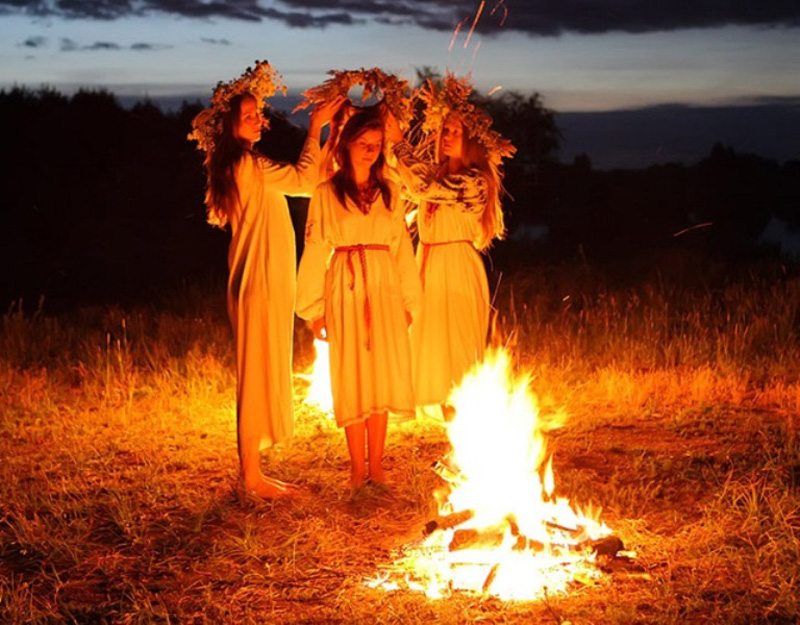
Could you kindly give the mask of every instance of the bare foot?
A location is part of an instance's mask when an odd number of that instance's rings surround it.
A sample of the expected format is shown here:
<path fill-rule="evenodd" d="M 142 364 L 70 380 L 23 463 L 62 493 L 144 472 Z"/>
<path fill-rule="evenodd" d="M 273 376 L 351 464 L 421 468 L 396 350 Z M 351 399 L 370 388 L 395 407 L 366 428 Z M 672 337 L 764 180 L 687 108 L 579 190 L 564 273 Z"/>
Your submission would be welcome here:
<path fill-rule="evenodd" d="M 366 481 L 366 473 L 362 470 L 355 470 L 351 468 L 350 484 L 351 488 L 357 489 L 363 487 Z"/>
<path fill-rule="evenodd" d="M 385 486 L 387 482 L 385 474 L 381 466 L 376 469 L 371 468 L 369 472 L 368 482 L 379 485 Z"/>
<path fill-rule="evenodd" d="M 253 479 L 248 477 L 244 479 L 244 485 L 245 491 L 249 494 L 262 499 L 268 499 L 282 497 L 296 497 L 300 495 L 301 491 L 297 486 L 272 478 L 260 475 Z"/>

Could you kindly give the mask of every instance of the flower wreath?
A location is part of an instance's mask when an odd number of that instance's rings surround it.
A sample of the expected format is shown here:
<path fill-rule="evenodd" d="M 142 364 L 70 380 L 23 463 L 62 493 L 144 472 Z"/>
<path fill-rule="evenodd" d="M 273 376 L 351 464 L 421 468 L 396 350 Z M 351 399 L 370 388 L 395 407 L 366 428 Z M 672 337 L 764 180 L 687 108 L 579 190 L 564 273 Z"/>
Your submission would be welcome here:
<path fill-rule="evenodd" d="M 333 76 L 321 84 L 303 92 L 304 99 L 294 108 L 293 113 L 319 103 L 327 102 L 338 96 L 346 96 L 352 87 L 358 85 L 363 86 L 362 102 L 367 100 L 373 94 L 379 95 L 404 128 L 409 125 L 412 116 L 409 99 L 407 95 L 408 87 L 408 81 L 401 79 L 394 75 L 387 74 L 378 68 L 364 69 L 354 70 L 331 71 L 327 73 Z"/>
<path fill-rule="evenodd" d="M 286 87 L 280 75 L 266 60 L 262 61 L 256 60 L 254 69 L 249 67 L 239 78 L 226 83 L 220 81 L 214 89 L 211 101 L 211 107 L 204 109 L 192 120 L 192 132 L 188 135 L 187 139 L 197 141 L 199 149 L 207 152 L 212 149 L 222 133 L 223 115 L 230 110 L 230 102 L 233 97 L 247 93 L 252 94 L 258 102 L 262 102 L 279 91 L 285 95 Z M 264 118 L 263 125 L 265 129 L 269 127 L 269 120 Z"/>
<path fill-rule="evenodd" d="M 465 131 L 485 147 L 492 163 L 499 166 L 504 158 L 510 157 L 517 151 L 511 142 L 496 131 L 491 129 L 492 121 L 491 117 L 474 105 L 468 99 L 473 89 L 469 76 L 459 78 L 448 72 L 441 82 L 441 86 L 437 87 L 429 77 L 414 95 L 425 104 L 424 119 L 421 126 L 422 136 L 433 137 L 439 132 L 445 120 L 449 115 L 454 114 L 462 121 Z"/>

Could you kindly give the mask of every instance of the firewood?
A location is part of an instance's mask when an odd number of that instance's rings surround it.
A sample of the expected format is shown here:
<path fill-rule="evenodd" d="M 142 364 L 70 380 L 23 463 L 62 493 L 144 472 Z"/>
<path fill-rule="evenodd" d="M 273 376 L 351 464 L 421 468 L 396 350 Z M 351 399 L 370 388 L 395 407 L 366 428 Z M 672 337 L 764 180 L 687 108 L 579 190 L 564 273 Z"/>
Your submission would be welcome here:
<path fill-rule="evenodd" d="M 619 537 L 611 535 L 606 537 L 592 541 L 590 541 L 591 548 L 597 555 L 614 557 L 620 551 L 624 550 L 624 544 Z"/>
<path fill-rule="evenodd" d="M 438 529 L 444 530 L 454 528 L 471 519 L 474 515 L 474 511 L 470 510 L 464 510 L 452 514 L 429 521 L 425 526 L 423 533 L 423 537 L 426 537 L 430 535 Z"/>
<path fill-rule="evenodd" d="M 450 552 L 473 548 L 490 548 L 497 547 L 503 543 L 504 532 L 490 529 L 482 531 L 474 529 L 459 529 L 454 532 L 452 539 L 448 547 Z"/>

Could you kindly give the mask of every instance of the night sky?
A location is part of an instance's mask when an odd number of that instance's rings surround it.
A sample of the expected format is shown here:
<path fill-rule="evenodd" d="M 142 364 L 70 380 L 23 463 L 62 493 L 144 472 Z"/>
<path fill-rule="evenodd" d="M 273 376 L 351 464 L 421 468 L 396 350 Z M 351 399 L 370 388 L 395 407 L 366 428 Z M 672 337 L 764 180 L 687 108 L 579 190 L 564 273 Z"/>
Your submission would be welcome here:
<path fill-rule="evenodd" d="M 326 70 L 378 66 L 413 81 L 416 69 L 424 66 L 471 75 L 477 87 L 485 93 L 494 88 L 541 93 L 546 106 L 560 113 L 593 113 L 653 107 L 665 107 L 757 107 L 762 116 L 748 117 L 751 136 L 741 140 L 735 132 L 730 139 L 769 148 L 770 107 L 800 109 L 800 2 L 793 0 L 671 2 L 628 0 L 505 1 L 447 0 L 340 0 L 212 0 L 0 0 L 0 87 L 49 85 L 67 93 L 81 87 L 107 88 L 123 99 L 149 98 L 166 103 L 208 97 L 215 82 L 235 77 L 256 59 L 267 59 L 282 73 L 292 96 L 326 79 Z M 566 152 L 601 148 L 578 132 L 583 123 L 572 120 L 572 134 L 566 133 Z M 784 159 L 790 142 L 778 132 L 772 156 Z M 646 148 L 653 154 L 664 147 L 656 136 Z M 618 133 L 628 125 L 614 117 Z M 469 35 L 477 14 L 477 29 Z M 694 122 L 676 117 L 684 125 Z"/>

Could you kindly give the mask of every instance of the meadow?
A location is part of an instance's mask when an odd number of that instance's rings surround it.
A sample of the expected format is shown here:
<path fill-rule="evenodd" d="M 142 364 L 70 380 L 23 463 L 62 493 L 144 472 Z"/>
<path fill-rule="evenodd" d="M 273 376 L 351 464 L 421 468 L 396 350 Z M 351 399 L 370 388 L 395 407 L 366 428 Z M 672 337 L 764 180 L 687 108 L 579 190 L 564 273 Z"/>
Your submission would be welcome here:
<path fill-rule="evenodd" d="M 345 438 L 330 419 L 302 401 L 306 384 L 297 377 L 297 435 L 292 445 L 266 453 L 263 470 L 299 484 L 308 493 L 303 499 L 256 503 L 237 490 L 233 344 L 225 313 L 224 288 L 178 288 L 162 301 L 135 307 L 95 306 L 52 315 L 13 306 L 0 319 L 0 619 L 6 623 L 92 622 L 303 623 L 798 623 L 800 615 L 800 279 L 781 266 L 724 277 L 699 274 L 691 283 L 656 279 L 610 287 L 587 266 L 549 267 L 504 277 L 496 287 L 497 335 L 513 350 L 518 369 L 532 372 L 531 386 L 544 412 L 564 412 L 568 422 L 549 436 L 560 493 L 579 503 L 602 507 L 602 518 L 636 557 L 624 564 L 606 563 L 601 581 L 575 584 L 568 593 L 519 603 L 463 592 L 435 601 L 416 591 L 375 589 L 364 583 L 391 564 L 436 513 L 432 494 L 441 482 L 430 466 L 448 450 L 443 425 L 427 418 L 390 428 L 385 463 L 392 490 L 349 499 Z M 305 371 L 313 359 L 309 331 L 297 325 L 295 370 Z"/>

